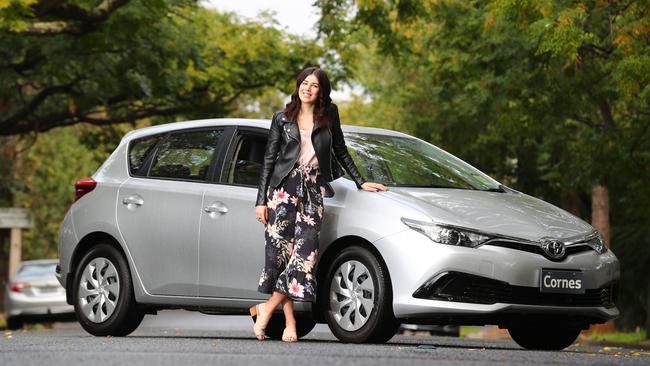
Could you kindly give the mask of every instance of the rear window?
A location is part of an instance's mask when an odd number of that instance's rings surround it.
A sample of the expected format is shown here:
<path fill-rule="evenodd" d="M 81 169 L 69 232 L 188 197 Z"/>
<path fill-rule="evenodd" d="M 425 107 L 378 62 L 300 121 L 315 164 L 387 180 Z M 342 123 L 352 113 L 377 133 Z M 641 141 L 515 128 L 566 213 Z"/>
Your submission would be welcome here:
<path fill-rule="evenodd" d="M 155 158 L 149 173 L 149 177 L 154 177 L 189 180 L 203 181 L 207 179 L 207 172 L 211 163 L 214 152 L 217 148 L 223 132 L 222 130 L 204 130 L 174 134 L 166 138 L 157 149 Z"/>
<path fill-rule="evenodd" d="M 135 140 L 130 143 L 129 154 L 129 170 L 132 175 L 144 175 L 139 173 L 139 172 L 145 162 L 145 160 L 151 150 L 162 137 L 161 135 L 156 135 L 152 136 L 149 136 Z"/>

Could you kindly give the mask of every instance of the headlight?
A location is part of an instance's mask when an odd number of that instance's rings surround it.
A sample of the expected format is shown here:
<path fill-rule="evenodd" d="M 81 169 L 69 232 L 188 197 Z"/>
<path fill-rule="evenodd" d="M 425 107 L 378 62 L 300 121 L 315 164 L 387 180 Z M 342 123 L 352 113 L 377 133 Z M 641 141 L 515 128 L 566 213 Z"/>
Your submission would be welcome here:
<path fill-rule="evenodd" d="M 402 222 L 409 227 L 423 234 L 436 243 L 450 245 L 469 247 L 473 248 L 478 246 L 490 239 L 490 237 L 467 229 L 455 227 L 450 225 L 438 224 L 404 218 L 400 218 Z"/>
<path fill-rule="evenodd" d="M 585 242 L 585 244 L 586 244 L 596 251 L 596 252 L 600 254 L 604 254 L 608 250 L 603 238 L 601 234 L 597 232 L 596 233 L 596 234 Z"/>

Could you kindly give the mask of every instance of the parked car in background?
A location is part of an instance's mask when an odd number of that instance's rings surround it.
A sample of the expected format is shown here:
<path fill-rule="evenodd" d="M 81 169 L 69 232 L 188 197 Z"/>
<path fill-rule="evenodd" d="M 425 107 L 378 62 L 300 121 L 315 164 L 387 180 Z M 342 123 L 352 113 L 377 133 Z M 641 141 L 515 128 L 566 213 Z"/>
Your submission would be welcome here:
<path fill-rule="evenodd" d="M 320 288 L 316 303 L 295 302 L 299 337 L 308 333 L 317 322 L 327 323 L 335 336 L 345 342 L 387 342 L 401 324 L 474 325 L 494 324 L 507 328 L 517 344 L 529 349 L 563 349 L 591 324 L 604 322 L 620 315 L 615 303 L 620 264 L 596 230 L 587 223 L 557 207 L 507 187 L 454 156 L 420 139 L 398 132 L 375 128 L 342 126 L 350 152 L 366 180 L 387 184 L 389 191 L 373 193 L 360 190 L 345 176 L 327 184 L 318 262 L 314 271 Z M 130 132 L 93 176 L 76 182 L 77 201 L 72 205 L 61 225 L 59 278 L 83 328 L 93 335 L 125 336 L 137 328 L 145 314 L 168 308 L 182 308 L 212 314 L 247 314 L 250 306 L 268 297 L 256 291 L 264 259 L 264 227 L 255 220 L 254 209 L 258 183 L 270 122 L 261 120 L 217 119 L 159 125 Z M 279 338 L 285 325 L 279 312 L 267 327 L 266 335 Z M 278 120 L 284 139 L 301 139 L 296 124 Z"/>
<path fill-rule="evenodd" d="M 24 322 L 35 321 L 45 321 L 59 319 L 74 314 L 74 308 L 66 302 L 66 295 L 65 290 L 58 281 L 55 273 L 55 269 L 59 261 L 55 259 L 25 261 L 21 263 L 16 272 L 9 280 L 5 287 L 5 308 L 7 328 L 12 329 L 22 328 Z"/>

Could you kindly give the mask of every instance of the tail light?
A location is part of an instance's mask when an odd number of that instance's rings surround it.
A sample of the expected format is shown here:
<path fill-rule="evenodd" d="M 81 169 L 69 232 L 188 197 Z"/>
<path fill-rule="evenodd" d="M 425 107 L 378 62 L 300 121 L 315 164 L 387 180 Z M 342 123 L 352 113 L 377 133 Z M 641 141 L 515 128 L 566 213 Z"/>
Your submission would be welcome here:
<path fill-rule="evenodd" d="M 24 289 L 30 287 L 30 284 L 27 282 L 11 282 L 10 285 L 10 291 L 13 292 L 18 293 L 22 293 Z"/>
<path fill-rule="evenodd" d="M 96 187 L 97 183 L 96 181 L 95 181 L 91 178 L 84 178 L 75 182 L 75 202 L 81 198 L 81 197 L 90 192 Z"/>

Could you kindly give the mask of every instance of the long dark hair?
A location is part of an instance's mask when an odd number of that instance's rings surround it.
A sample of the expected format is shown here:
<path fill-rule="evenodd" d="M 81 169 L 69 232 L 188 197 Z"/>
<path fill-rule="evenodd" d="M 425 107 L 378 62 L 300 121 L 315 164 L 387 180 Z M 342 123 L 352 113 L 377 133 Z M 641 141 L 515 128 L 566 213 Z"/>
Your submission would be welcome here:
<path fill-rule="evenodd" d="M 298 93 L 301 84 L 309 75 L 313 75 L 319 80 L 319 93 L 315 104 L 314 115 L 314 122 L 317 127 L 329 127 L 329 120 L 327 115 L 327 111 L 331 103 L 330 93 L 331 91 L 331 85 L 328 76 L 323 70 L 318 67 L 308 67 L 301 71 L 297 78 L 295 90 L 291 95 L 291 100 L 285 107 L 285 115 L 289 121 L 297 121 L 298 114 L 301 106 L 301 102 Z"/>

